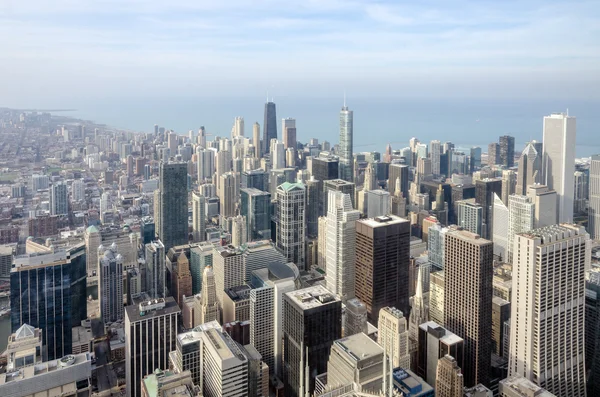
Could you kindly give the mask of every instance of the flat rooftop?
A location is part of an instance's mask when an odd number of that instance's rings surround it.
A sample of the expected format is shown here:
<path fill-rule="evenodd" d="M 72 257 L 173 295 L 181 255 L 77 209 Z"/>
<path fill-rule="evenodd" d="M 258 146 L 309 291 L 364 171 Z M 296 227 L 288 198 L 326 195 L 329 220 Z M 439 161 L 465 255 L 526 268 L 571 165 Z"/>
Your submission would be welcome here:
<path fill-rule="evenodd" d="M 357 361 L 366 359 L 383 354 L 383 348 L 364 333 L 359 333 L 354 335 L 334 341 L 334 345 L 338 346 Z"/>
<path fill-rule="evenodd" d="M 91 364 L 91 357 L 89 353 L 80 353 L 82 354 L 69 355 L 57 360 L 54 360 L 22 368 L 16 371 L 2 374 L 0 376 L 0 385 L 2 385 L 10 382 L 14 382 L 34 377 L 39 375 L 66 370 L 68 373 L 74 366 L 90 362 Z"/>
<path fill-rule="evenodd" d="M 429 331 L 430 327 L 433 330 L 440 329 L 444 331 L 444 335 L 438 339 L 446 345 L 453 345 L 462 341 L 464 341 L 462 338 L 455 334 L 433 321 L 429 321 L 420 325 L 419 327 L 424 330 Z"/>
<path fill-rule="evenodd" d="M 289 292 L 285 294 L 294 303 L 303 310 L 309 309 L 321 306 L 334 302 L 341 302 L 340 299 L 331 294 L 323 285 L 315 285 L 310 287 Z"/>
<path fill-rule="evenodd" d="M 459 228 L 454 228 L 456 229 L 451 229 L 447 232 L 446 236 L 452 236 L 457 237 L 472 244 L 481 246 L 489 244 L 492 244 L 492 242 L 488 240 L 483 238 L 479 235 L 475 233 L 470 232 L 470 231 Z"/>
<path fill-rule="evenodd" d="M 519 396 L 526 397 L 534 396 L 537 397 L 556 397 L 555 395 L 543 389 L 527 379 L 519 375 L 509 377 L 500 381 L 500 389 L 509 389 L 515 394 Z"/>
<path fill-rule="evenodd" d="M 158 309 L 145 311 L 143 316 L 140 312 L 139 305 L 130 305 L 125 308 L 126 312 L 126 318 L 128 318 L 131 323 L 139 321 L 146 320 L 150 318 L 172 314 L 181 312 L 181 311 L 178 305 L 175 301 L 173 297 L 168 297 L 164 299 L 164 307 L 161 305 Z M 154 303 L 154 300 L 150 301 Z M 144 305 L 141 302 L 140 305 Z"/>
<path fill-rule="evenodd" d="M 393 215 L 387 215 L 385 216 L 381 216 L 373 218 L 362 219 L 357 222 L 359 222 L 367 225 L 373 228 L 380 227 L 384 227 L 388 225 L 393 224 L 409 223 L 410 221 L 407 219 L 403 218 Z"/>

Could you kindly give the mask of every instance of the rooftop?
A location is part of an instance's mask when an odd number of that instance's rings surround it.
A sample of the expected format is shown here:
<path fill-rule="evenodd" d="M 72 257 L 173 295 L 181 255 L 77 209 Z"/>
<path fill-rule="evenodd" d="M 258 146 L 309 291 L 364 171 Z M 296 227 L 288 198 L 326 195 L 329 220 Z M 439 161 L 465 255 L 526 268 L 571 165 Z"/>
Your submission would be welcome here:
<path fill-rule="evenodd" d="M 89 353 L 82 353 L 80 354 L 66 356 L 60 359 L 45 362 L 31 366 L 25 367 L 13 372 L 10 372 L 0 375 L 0 385 L 6 384 L 10 382 L 16 382 L 56 371 L 61 371 L 65 370 L 65 373 L 71 372 L 70 370 L 73 366 L 84 364 L 89 361 L 91 369 L 91 357 Z"/>
<path fill-rule="evenodd" d="M 393 215 L 384 215 L 386 216 L 381 216 L 373 218 L 363 219 L 357 221 L 362 223 L 374 228 L 379 227 L 384 227 L 388 225 L 393 224 L 409 223 L 410 221 L 406 219 Z"/>
<path fill-rule="evenodd" d="M 290 300 L 303 310 L 310 309 L 334 302 L 341 302 L 340 299 L 331 294 L 323 285 L 315 285 L 310 287 L 289 292 L 285 294 Z"/>
<path fill-rule="evenodd" d="M 434 335 L 439 335 L 439 341 L 447 345 L 453 345 L 462 342 L 463 340 L 462 338 L 446 329 L 433 321 L 428 322 L 424 323 L 419 326 L 422 330 L 426 330 L 430 333 Z"/>
<path fill-rule="evenodd" d="M 540 228 L 529 231 L 518 235 L 531 239 L 541 239 L 541 244 L 547 244 L 554 243 L 559 240 L 567 239 L 573 237 L 586 233 L 582 227 L 571 224 L 562 224 L 558 225 L 553 225 Z"/>
<path fill-rule="evenodd" d="M 532 382 L 525 378 L 519 375 L 514 375 L 516 376 L 509 377 L 500 381 L 500 390 L 508 388 L 512 391 L 514 395 L 525 397 L 555 397 L 555 395 L 541 388 Z"/>
<path fill-rule="evenodd" d="M 340 339 L 335 341 L 334 344 L 343 350 L 348 355 L 352 357 L 356 361 L 363 360 L 375 356 L 383 354 L 383 348 L 371 339 L 370 337 L 363 333 L 359 333 L 354 335 Z"/>
<path fill-rule="evenodd" d="M 467 241 L 472 244 L 475 244 L 481 246 L 489 244 L 492 244 L 492 242 L 488 240 L 483 238 L 479 235 L 463 229 L 461 228 L 455 228 L 449 230 L 445 236 L 453 236 L 465 241 Z"/>
<path fill-rule="evenodd" d="M 173 297 L 157 299 L 140 303 L 139 306 L 133 305 L 128 306 L 125 308 L 126 312 L 126 318 L 128 318 L 130 323 L 145 320 L 149 318 L 168 315 L 175 313 L 179 313 L 181 310 Z M 147 310 L 140 310 L 145 309 Z"/>

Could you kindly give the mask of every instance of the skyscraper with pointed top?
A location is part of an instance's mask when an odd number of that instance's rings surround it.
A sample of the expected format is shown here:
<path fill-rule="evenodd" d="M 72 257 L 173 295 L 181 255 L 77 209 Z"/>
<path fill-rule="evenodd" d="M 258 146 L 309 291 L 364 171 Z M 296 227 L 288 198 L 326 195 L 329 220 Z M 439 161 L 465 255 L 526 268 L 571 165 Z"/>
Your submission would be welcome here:
<path fill-rule="evenodd" d="M 345 102 L 345 97 L 344 100 L 344 105 L 340 112 L 340 126 L 339 149 L 339 178 L 349 182 L 354 182 L 353 161 L 353 111 L 349 110 Z"/>
<path fill-rule="evenodd" d="M 271 100 L 270 102 L 267 97 L 267 101 L 265 104 L 264 118 L 263 131 L 263 154 L 266 154 L 270 153 L 270 147 L 271 139 L 277 139 L 277 128 L 276 107 L 275 103 Z"/>

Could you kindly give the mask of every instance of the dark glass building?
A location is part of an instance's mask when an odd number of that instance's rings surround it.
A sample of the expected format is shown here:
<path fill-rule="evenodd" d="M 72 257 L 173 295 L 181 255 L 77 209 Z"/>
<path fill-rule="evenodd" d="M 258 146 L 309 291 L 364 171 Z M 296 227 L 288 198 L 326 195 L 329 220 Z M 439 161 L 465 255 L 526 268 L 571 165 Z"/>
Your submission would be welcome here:
<path fill-rule="evenodd" d="M 396 180 L 400 177 L 400 188 L 405 198 L 409 198 L 409 166 L 402 164 L 389 164 L 389 170 L 388 191 L 390 192 L 390 196 L 395 196 Z"/>
<path fill-rule="evenodd" d="M 257 170 L 245 171 L 241 172 L 241 188 L 254 188 L 263 191 L 268 191 L 268 173 L 261 169 L 255 169 Z"/>
<path fill-rule="evenodd" d="M 393 215 L 360 220 L 356 222 L 356 297 L 366 305 L 368 321 L 377 327 L 380 309 L 387 306 L 396 307 L 408 317 L 410 312 L 409 299 L 410 232 L 410 221 Z"/>
<path fill-rule="evenodd" d="M 141 223 L 141 231 L 140 229 L 142 240 L 144 245 L 150 243 L 156 239 L 155 233 L 156 235 L 154 219 L 151 217 L 143 217 Z"/>
<path fill-rule="evenodd" d="M 508 168 L 514 167 L 514 154 L 515 138 L 511 136 L 506 135 L 499 138 L 500 156 L 500 164 Z"/>
<path fill-rule="evenodd" d="M 165 251 L 168 251 L 171 247 L 184 244 L 188 242 L 188 182 L 187 163 L 181 162 L 163 163 L 160 164 L 159 179 L 159 221 L 159 231 L 158 235 L 165 247 Z"/>
<path fill-rule="evenodd" d="M 71 299 L 71 326 L 74 327 L 81 326 L 81 321 L 86 320 L 87 318 L 87 285 L 86 254 L 86 247 L 84 242 L 68 249 L 67 252 L 70 259 L 70 263 Z"/>
<path fill-rule="evenodd" d="M 326 372 L 330 351 L 334 341 L 341 338 L 342 330 L 342 302 L 322 286 L 318 285 L 311 287 L 286 293 L 283 296 L 283 373 L 284 393 L 286 397 L 302 397 L 300 385 L 305 383 L 305 368 L 308 367 L 309 388 L 304 392 L 312 395 L 315 387 L 315 376 Z"/>
<path fill-rule="evenodd" d="M 81 255 L 81 251 L 75 250 L 74 264 L 71 259 L 69 250 L 38 256 L 25 256 L 16 258 L 10 276 L 11 289 L 10 293 L 11 309 L 11 332 L 14 332 L 25 323 L 42 330 L 42 337 L 44 361 L 62 358 L 72 352 L 72 328 L 73 324 L 72 299 L 79 304 L 81 297 L 73 296 L 72 285 L 72 276 L 80 273 L 72 267 L 82 267 L 85 275 L 85 254 Z M 75 290 L 80 286 L 75 280 Z M 83 297 L 84 307 L 86 306 L 84 293 Z M 85 285 L 85 276 L 82 281 Z M 77 316 L 83 314 L 78 312 Z"/>
<path fill-rule="evenodd" d="M 492 228 L 493 206 L 494 194 L 496 194 L 500 197 L 502 197 L 502 178 L 489 178 L 476 181 L 476 189 L 475 196 L 476 200 L 483 208 L 483 217 L 482 238 L 491 238 L 492 234 Z"/>
<path fill-rule="evenodd" d="M 271 139 L 277 139 L 277 128 L 276 107 L 275 103 L 270 101 L 265 104 L 263 131 L 263 154 L 270 154 L 270 147 Z"/>
<path fill-rule="evenodd" d="M 248 235 L 248 241 L 270 239 L 271 235 L 271 197 L 270 193 L 254 188 L 246 188 L 240 190 L 241 202 L 241 215 L 246 217 L 246 228 Z"/>

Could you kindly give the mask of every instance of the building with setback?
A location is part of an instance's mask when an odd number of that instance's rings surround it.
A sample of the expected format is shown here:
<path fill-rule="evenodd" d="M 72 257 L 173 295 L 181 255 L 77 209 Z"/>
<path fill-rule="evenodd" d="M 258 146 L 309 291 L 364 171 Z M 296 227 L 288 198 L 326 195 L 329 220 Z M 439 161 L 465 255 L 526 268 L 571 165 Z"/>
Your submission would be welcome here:
<path fill-rule="evenodd" d="M 380 309 L 387 306 L 395 307 L 406 314 L 410 312 L 409 301 L 409 272 L 410 250 L 410 221 L 396 216 L 385 216 L 369 219 L 364 219 L 356 222 L 356 297 L 362 301 L 367 306 L 368 321 L 376 326 L 378 322 Z"/>

